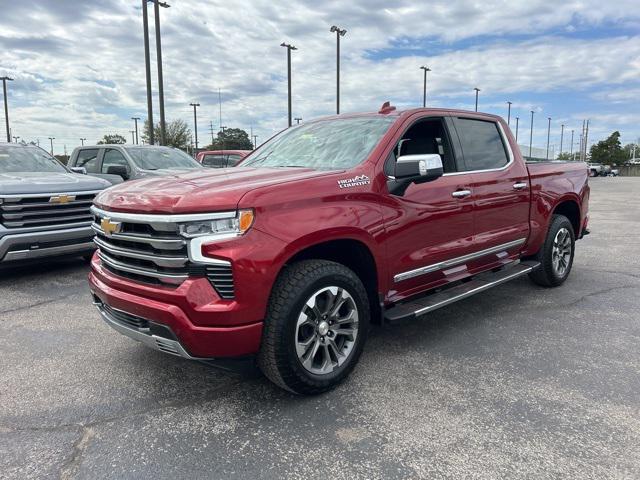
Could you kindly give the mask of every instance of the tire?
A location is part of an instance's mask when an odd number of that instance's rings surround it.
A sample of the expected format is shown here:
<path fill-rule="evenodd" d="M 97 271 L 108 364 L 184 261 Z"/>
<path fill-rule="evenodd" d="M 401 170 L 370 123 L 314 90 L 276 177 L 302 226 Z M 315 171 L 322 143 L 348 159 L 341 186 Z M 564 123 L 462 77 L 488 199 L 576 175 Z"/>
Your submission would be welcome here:
<path fill-rule="evenodd" d="M 296 394 L 318 394 L 332 389 L 347 377 L 357 363 L 366 341 L 370 319 L 369 299 L 362 283 L 355 273 L 339 263 L 321 260 L 304 260 L 286 267 L 277 280 L 272 291 L 263 330 L 261 347 L 258 357 L 258 364 L 263 373 L 278 386 Z M 331 312 L 336 306 L 335 315 Z"/>
<path fill-rule="evenodd" d="M 571 222 L 564 215 L 553 215 L 544 243 L 542 247 L 534 259 L 540 262 L 540 267 L 529 274 L 532 281 L 537 284 L 546 287 L 556 287 L 562 284 L 568 277 L 572 267 L 575 251 L 575 234 Z"/>

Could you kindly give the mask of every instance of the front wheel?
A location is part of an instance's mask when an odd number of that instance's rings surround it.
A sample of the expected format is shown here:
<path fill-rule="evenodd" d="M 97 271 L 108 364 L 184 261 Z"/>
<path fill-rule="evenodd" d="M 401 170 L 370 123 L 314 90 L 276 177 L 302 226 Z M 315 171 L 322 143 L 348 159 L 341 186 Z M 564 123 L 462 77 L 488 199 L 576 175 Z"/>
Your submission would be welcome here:
<path fill-rule="evenodd" d="M 540 267 L 531 273 L 530 277 L 536 284 L 547 287 L 553 287 L 561 285 L 567 278 L 571 270 L 575 251 L 575 236 L 572 224 L 565 216 L 559 215 L 553 215 L 552 220 L 545 241 L 536 258 L 540 263 Z"/>
<path fill-rule="evenodd" d="M 321 260 L 305 260 L 287 267 L 277 280 L 272 293 L 264 325 L 261 349 L 258 358 L 258 364 L 265 375 L 278 386 L 298 394 L 317 394 L 331 389 L 341 382 L 355 366 L 363 349 L 368 330 L 370 315 L 367 293 L 361 281 L 353 271 L 338 263 Z"/>

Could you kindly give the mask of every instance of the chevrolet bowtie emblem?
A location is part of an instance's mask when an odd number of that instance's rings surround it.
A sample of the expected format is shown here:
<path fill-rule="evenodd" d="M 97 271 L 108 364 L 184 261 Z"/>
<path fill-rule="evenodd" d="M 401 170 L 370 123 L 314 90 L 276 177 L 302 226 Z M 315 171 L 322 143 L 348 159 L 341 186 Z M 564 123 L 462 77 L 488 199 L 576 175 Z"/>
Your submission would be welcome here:
<path fill-rule="evenodd" d="M 62 204 L 66 204 L 76 199 L 76 196 L 74 195 L 61 194 L 54 196 L 50 197 L 49 202 L 49 203 Z"/>
<path fill-rule="evenodd" d="M 120 233 L 122 229 L 122 224 L 119 222 L 113 222 L 107 217 L 101 219 L 101 223 L 100 224 L 103 231 L 108 237 L 115 233 Z"/>

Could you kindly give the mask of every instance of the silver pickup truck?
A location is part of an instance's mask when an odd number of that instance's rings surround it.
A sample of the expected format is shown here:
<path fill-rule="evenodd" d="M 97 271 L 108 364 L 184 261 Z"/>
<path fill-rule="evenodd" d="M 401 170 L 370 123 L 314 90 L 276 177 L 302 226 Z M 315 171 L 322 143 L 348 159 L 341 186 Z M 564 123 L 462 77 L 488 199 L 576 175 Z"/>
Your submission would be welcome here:
<path fill-rule="evenodd" d="M 89 256 L 94 249 L 93 239 L 94 233 L 91 228 L 92 216 L 89 209 L 96 194 L 111 184 L 105 180 L 72 172 L 39 147 L 9 143 L 0 143 L 0 266 L 12 265 L 19 261 L 37 260 L 46 257 L 67 255 L 72 256 Z"/>

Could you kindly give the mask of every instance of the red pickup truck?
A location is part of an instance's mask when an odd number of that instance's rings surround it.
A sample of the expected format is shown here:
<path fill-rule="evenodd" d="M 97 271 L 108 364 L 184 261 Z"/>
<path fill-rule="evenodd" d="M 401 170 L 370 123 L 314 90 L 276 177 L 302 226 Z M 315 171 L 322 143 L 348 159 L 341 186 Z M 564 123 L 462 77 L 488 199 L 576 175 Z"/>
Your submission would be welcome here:
<path fill-rule="evenodd" d="M 116 186 L 98 194 L 93 209 L 97 248 L 89 278 L 94 301 L 104 320 L 114 329 L 155 349 L 190 359 L 205 360 L 254 359 L 269 379 L 294 393 L 311 394 L 325 391 L 344 379 L 356 364 L 364 346 L 370 323 L 414 318 L 527 273 L 535 283 L 549 288 L 563 284 L 572 269 L 575 241 L 588 232 L 588 172 L 584 162 L 526 164 L 507 125 L 499 116 L 443 109 L 415 109 L 400 112 L 386 103 L 379 112 L 323 118 L 284 130 L 252 153 L 238 167 L 144 179 Z"/>

